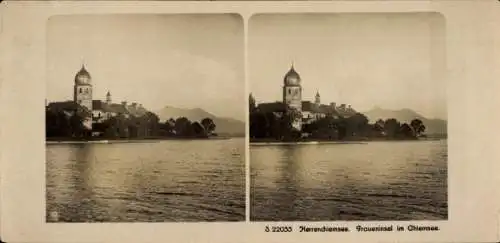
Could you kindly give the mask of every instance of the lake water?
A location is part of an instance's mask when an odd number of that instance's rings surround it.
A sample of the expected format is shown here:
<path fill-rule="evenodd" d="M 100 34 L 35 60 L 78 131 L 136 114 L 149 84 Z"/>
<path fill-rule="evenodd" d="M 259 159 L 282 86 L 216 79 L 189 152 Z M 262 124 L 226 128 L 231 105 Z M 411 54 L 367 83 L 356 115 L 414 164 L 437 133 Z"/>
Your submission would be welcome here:
<path fill-rule="evenodd" d="M 447 140 L 432 141 L 369 142 L 365 144 L 284 145 L 280 146 L 250 146 L 251 165 L 251 220 L 262 221 L 295 221 L 346 220 L 446 220 L 448 216 L 447 193 Z"/>
<path fill-rule="evenodd" d="M 244 139 L 222 140 L 162 141 L 147 143 L 86 144 L 76 145 L 47 145 L 46 177 L 47 181 L 47 222 L 139 222 L 198 221 L 245 221 L 245 186 Z"/>

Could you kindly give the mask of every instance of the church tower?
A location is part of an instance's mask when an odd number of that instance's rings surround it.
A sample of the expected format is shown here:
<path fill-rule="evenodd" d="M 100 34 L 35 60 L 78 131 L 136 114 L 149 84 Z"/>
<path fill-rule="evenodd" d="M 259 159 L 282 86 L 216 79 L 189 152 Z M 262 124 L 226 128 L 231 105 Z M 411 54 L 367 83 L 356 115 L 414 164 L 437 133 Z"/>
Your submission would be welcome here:
<path fill-rule="evenodd" d="M 321 104 L 320 95 L 318 91 L 317 90 L 315 97 L 315 104 L 316 106 L 320 106 Z"/>
<path fill-rule="evenodd" d="M 302 94 L 301 79 L 299 74 L 295 71 L 293 63 L 291 67 L 284 77 L 283 96 L 283 103 L 286 104 L 289 109 L 293 109 L 299 112 L 299 115 L 302 111 Z M 292 125 L 296 130 L 300 131 L 302 127 L 302 119 L 301 115 L 296 117 Z"/>
<path fill-rule="evenodd" d="M 86 108 L 89 112 L 85 118 L 84 124 L 88 129 L 92 129 L 92 90 L 91 77 L 88 71 L 86 70 L 83 64 L 79 72 L 75 75 L 74 86 L 74 102 Z"/>
<path fill-rule="evenodd" d="M 112 102 L 112 100 L 111 95 L 109 90 L 106 95 L 106 102 L 107 104 L 111 104 Z"/>

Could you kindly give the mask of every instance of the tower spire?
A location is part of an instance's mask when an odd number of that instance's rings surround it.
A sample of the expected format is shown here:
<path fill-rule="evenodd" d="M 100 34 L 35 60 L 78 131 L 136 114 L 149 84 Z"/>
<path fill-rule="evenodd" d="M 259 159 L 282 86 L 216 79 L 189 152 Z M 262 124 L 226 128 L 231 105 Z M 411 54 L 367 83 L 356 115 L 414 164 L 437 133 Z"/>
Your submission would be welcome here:
<path fill-rule="evenodd" d="M 320 95 L 318 90 L 316 90 L 315 101 L 315 102 L 318 106 L 321 102 L 320 99 Z"/>
<path fill-rule="evenodd" d="M 109 89 L 106 95 L 106 102 L 109 104 L 112 102 L 110 90 L 109 92 Z"/>
<path fill-rule="evenodd" d="M 81 57 L 82 69 L 85 69 L 85 60 L 83 56 Z"/>

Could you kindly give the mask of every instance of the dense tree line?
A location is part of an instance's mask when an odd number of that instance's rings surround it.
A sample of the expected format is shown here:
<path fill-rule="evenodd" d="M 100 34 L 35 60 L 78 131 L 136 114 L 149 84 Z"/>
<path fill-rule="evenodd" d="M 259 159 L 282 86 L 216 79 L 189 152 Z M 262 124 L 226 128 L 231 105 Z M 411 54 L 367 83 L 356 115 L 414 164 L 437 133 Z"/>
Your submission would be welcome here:
<path fill-rule="evenodd" d="M 57 112 L 46 110 L 46 137 L 79 137 L 90 136 L 89 131 L 86 130 L 83 124 L 84 120 L 82 115 L 78 112 L 74 112 L 74 114 L 67 114 L 63 111 Z"/>
<path fill-rule="evenodd" d="M 122 114 L 110 118 L 102 122 L 94 123 L 90 132 L 84 125 L 84 115 L 78 112 L 52 111 L 46 108 L 46 138 L 53 138 L 89 139 L 91 137 L 97 137 L 109 139 L 146 138 L 176 137 L 181 138 L 207 138 L 211 136 L 216 136 L 215 131 L 216 125 L 213 120 L 209 118 L 205 118 L 200 121 L 190 121 L 187 117 L 182 117 L 161 122 L 158 116 L 151 112 L 147 112 L 143 115 L 138 117 L 132 116 L 128 117 Z"/>
<path fill-rule="evenodd" d="M 352 116 L 348 117 L 327 116 L 302 125 L 302 131 L 295 131 L 291 125 L 294 118 L 302 116 L 296 111 L 290 111 L 283 113 L 263 112 L 251 105 L 250 108 L 250 137 L 253 139 L 272 139 L 279 140 L 300 139 L 305 137 L 318 140 L 334 140 L 383 139 L 415 139 L 423 134 L 426 128 L 420 119 L 413 119 L 410 124 L 401 122 L 394 119 L 379 120 L 370 125 L 368 118 L 364 114 L 358 113 Z"/>

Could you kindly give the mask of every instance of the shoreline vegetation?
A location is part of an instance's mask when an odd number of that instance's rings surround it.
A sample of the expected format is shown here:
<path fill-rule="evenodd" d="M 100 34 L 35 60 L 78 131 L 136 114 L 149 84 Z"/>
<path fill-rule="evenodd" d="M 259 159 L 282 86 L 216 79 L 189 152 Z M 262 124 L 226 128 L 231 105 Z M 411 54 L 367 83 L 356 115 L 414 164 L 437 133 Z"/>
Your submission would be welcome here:
<path fill-rule="evenodd" d="M 245 133 L 239 134 L 219 134 L 215 132 L 216 128 L 215 122 L 210 118 L 205 118 L 198 121 L 190 121 L 187 117 L 172 118 L 162 123 L 156 113 L 148 112 L 140 116 L 127 116 L 123 114 L 119 114 L 103 119 L 103 117 L 92 117 L 92 128 L 85 127 L 86 117 L 92 115 L 79 108 L 71 111 L 65 110 L 51 110 L 48 106 L 46 109 L 46 144 L 71 143 L 105 143 L 150 142 L 166 140 L 218 140 L 227 139 L 235 137 L 245 137 Z"/>
<path fill-rule="evenodd" d="M 307 143 L 311 144 L 332 142 L 339 143 L 350 143 L 376 141 L 405 141 L 428 140 L 436 140 L 448 138 L 445 130 L 440 134 L 425 134 L 426 129 L 425 125 L 421 119 L 416 118 L 408 122 L 401 122 L 394 118 L 384 119 L 379 119 L 371 124 L 367 116 L 358 112 L 349 116 L 342 116 L 338 114 L 318 114 L 313 117 L 306 119 L 300 111 L 289 106 L 285 109 L 280 111 L 264 111 L 258 108 L 250 95 L 249 109 L 250 143 L 253 144 L 279 143 L 277 144 Z M 302 122 L 300 130 L 296 129 L 297 120 Z"/>
<path fill-rule="evenodd" d="M 226 140 L 234 138 L 237 138 L 237 136 L 216 136 L 218 137 L 196 138 L 192 138 L 170 137 L 158 137 L 136 138 L 119 138 L 105 139 L 101 138 L 89 139 L 82 139 L 60 138 L 46 138 L 46 144 L 104 144 L 127 143 L 152 143 L 164 141 L 172 141 L 174 140 L 179 141 L 208 140 Z"/>

